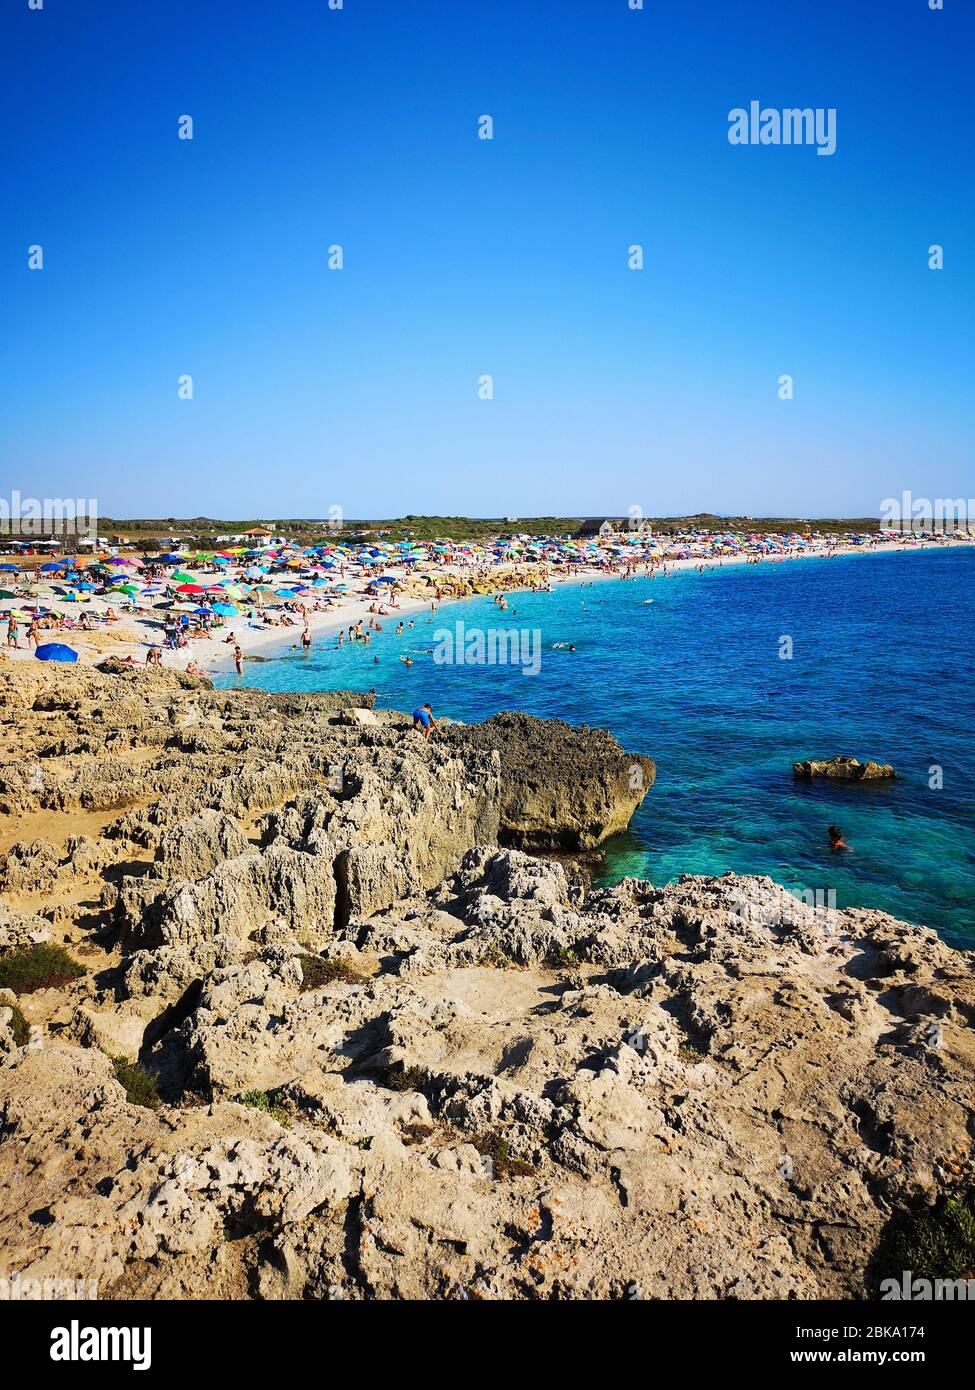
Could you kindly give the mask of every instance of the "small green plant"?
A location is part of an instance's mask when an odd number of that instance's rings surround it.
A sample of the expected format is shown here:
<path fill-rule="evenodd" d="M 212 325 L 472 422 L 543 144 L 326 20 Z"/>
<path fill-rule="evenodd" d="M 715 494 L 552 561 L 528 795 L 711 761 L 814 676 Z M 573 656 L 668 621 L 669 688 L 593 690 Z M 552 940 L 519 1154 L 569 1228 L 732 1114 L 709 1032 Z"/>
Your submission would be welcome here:
<path fill-rule="evenodd" d="M 131 1104 L 154 1110 L 160 1105 L 156 1079 L 139 1064 L 131 1063 L 124 1058 L 113 1058 L 116 1078 L 125 1091 L 127 1101 Z"/>
<path fill-rule="evenodd" d="M 500 1132 L 492 1131 L 474 1136 L 470 1141 L 477 1152 L 491 1161 L 493 1178 L 499 1181 L 509 1178 L 531 1175 L 536 1171 L 531 1164 L 512 1156 L 508 1141 Z"/>
<path fill-rule="evenodd" d="M 41 944 L 9 952 L 0 958 L 0 988 L 9 988 L 17 994 L 29 994 L 41 989 L 60 987 L 85 974 L 87 969 L 78 963 L 61 946 Z"/>
<path fill-rule="evenodd" d="M 481 966 L 504 970 L 511 968 L 514 963 L 497 942 L 491 942 L 482 955 L 479 962 Z"/>
<path fill-rule="evenodd" d="M 382 1078 L 382 1084 L 393 1091 L 422 1091 L 426 1083 L 426 1077 L 420 1069 L 413 1067 L 405 1067 L 402 1062 L 396 1062 L 386 1070 Z"/>
<path fill-rule="evenodd" d="M 284 1128 L 290 1128 L 290 1121 L 287 1113 L 280 1105 L 275 1102 L 274 1093 L 269 1094 L 255 1089 L 244 1093 L 238 1097 L 238 1103 L 248 1106 L 268 1115 Z"/>
<path fill-rule="evenodd" d="M 565 946 L 552 949 L 545 958 L 545 964 L 551 969 L 579 969 L 582 963 L 580 958 L 575 949 Z"/>
<path fill-rule="evenodd" d="M 304 954 L 299 957 L 302 974 L 301 993 L 319 989 L 336 982 L 355 984 L 362 982 L 362 976 L 346 961 L 339 959 L 324 959 L 319 956 Z"/>
<path fill-rule="evenodd" d="M 15 1005 L 8 1005 L 12 1014 L 9 1025 L 16 1047 L 23 1047 L 29 1042 L 30 1034 L 30 1027 L 20 1009 Z"/>
<path fill-rule="evenodd" d="M 964 1196 L 942 1196 L 934 1206 L 904 1216 L 887 1237 L 882 1263 L 886 1273 L 899 1278 L 903 1271 L 909 1270 L 915 1278 L 938 1279 L 975 1279 L 975 1189 Z"/>

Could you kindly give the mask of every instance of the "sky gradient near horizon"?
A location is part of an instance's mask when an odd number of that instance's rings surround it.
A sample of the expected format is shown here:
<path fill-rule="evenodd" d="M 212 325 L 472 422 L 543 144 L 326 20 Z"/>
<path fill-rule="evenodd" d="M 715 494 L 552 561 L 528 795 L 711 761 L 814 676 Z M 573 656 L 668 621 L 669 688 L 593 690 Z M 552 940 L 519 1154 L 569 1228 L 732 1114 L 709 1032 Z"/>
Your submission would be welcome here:
<path fill-rule="evenodd" d="M 191 8 L 152 0 L 45 0 L 43 11 L 6 0 L 0 19 L 6 73 L 0 97 L 5 132 L 0 237 L 0 493 L 96 499 L 103 515 L 253 517 L 443 513 L 479 515 L 748 513 L 756 515 L 876 515 L 887 496 L 975 496 L 973 359 L 972 6 L 953 0 L 932 12 L 926 0 L 679 0 L 648 0 L 642 13 L 621 0 L 346 0 L 340 12 L 323 0 L 211 0 Z M 824 158 L 812 147 L 736 147 L 728 143 L 728 112 L 755 99 L 769 107 L 836 107 L 837 152 Z M 628 270 L 627 249 L 643 244 L 647 268 Z M 343 245 L 345 269 L 328 270 L 328 246 Z M 27 269 L 27 248 L 44 246 L 44 270 Z M 494 141 L 476 138 L 481 114 L 495 119 Z M 930 244 L 944 246 L 944 270 L 928 269 Z M 779 400 L 779 376 L 793 375 L 795 400 Z M 194 400 L 178 399 L 181 374 L 193 375 Z M 494 377 L 494 400 L 477 398 L 481 375 Z M 182 114 L 194 119 L 193 141 L 176 136 Z"/>

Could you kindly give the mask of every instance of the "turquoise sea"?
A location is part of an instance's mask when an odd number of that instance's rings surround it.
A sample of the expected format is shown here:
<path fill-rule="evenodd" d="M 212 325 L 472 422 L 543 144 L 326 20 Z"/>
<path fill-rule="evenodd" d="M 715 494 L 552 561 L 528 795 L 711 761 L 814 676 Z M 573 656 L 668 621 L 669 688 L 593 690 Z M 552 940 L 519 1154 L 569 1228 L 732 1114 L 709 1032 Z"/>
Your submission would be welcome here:
<path fill-rule="evenodd" d="M 489 597 L 444 605 L 436 615 L 416 614 L 415 628 L 397 639 L 390 619 L 368 648 L 333 645 L 247 667 L 243 683 L 265 689 L 375 688 L 378 705 L 408 710 L 429 699 L 436 714 L 477 722 L 504 708 L 606 727 L 629 749 L 655 757 L 658 777 L 627 833 L 607 845 L 604 883 L 632 873 L 662 884 L 684 873 L 767 873 L 792 889 L 835 891 L 838 906 L 871 906 L 932 926 L 953 943 L 975 949 L 975 712 L 969 643 L 975 627 L 975 548 L 735 566 L 633 581 L 597 580 L 594 586 L 558 585 L 552 594 L 514 593 L 503 615 Z M 542 666 L 532 677 L 513 666 L 435 665 L 430 650 L 437 630 L 461 620 L 471 627 L 540 630 Z M 791 774 L 793 760 L 839 753 L 893 763 L 899 775 L 894 784 L 868 788 L 798 784 Z M 824 830 L 833 821 L 841 826 L 852 852 L 831 854 Z M 783 638 L 791 638 L 792 659 L 782 659 Z M 414 656 L 412 669 L 398 661 L 401 651 Z M 555 642 L 572 642 L 577 650 L 552 650 Z"/>

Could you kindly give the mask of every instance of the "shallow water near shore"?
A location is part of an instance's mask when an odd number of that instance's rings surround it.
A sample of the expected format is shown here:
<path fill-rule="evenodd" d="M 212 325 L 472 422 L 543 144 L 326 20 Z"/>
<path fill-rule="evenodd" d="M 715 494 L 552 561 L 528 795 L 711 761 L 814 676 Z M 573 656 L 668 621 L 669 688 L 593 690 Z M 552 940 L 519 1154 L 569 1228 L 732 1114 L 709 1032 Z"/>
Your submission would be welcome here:
<path fill-rule="evenodd" d="M 970 640 L 975 624 L 975 548 L 736 566 L 649 579 L 558 585 L 552 594 L 513 593 L 503 614 L 490 597 L 443 605 L 435 616 L 416 614 L 414 629 L 396 638 L 394 616 L 368 647 L 318 642 L 314 651 L 247 666 L 243 681 L 223 675 L 220 687 L 244 684 L 267 690 L 375 689 L 377 706 L 411 710 L 428 699 L 437 714 L 474 722 L 507 708 L 608 728 L 629 751 L 650 753 L 657 761 L 657 779 L 626 833 L 607 844 L 602 883 L 632 874 L 663 885 L 683 873 L 765 873 L 794 890 L 836 894 L 836 905 L 874 907 L 934 927 L 953 944 L 975 949 L 975 745 Z M 535 676 L 509 665 L 435 665 L 434 633 L 461 620 L 467 627 L 540 630 L 542 661 Z M 796 783 L 792 761 L 840 753 L 894 763 L 896 782 L 870 787 Z M 839 823 L 853 852 L 833 855 L 826 844 L 826 826 Z M 783 637 L 792 638 L 793 659 L 778 656 Z M 573 642 L 577 651 L 552 650 L 555 642 Z M 416 663 L 409 669 L 398 658 L 408 651 Z M 928 785 L 941 767 L 943 788 Z"/>

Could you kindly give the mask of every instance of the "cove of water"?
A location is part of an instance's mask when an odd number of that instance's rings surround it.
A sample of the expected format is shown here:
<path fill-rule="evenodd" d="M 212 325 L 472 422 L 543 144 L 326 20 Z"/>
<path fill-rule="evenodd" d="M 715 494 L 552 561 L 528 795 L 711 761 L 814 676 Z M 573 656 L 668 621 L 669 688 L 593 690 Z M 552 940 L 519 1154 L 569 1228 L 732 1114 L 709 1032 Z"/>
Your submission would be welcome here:
<path fill-rule="evenodd" d="M 634 874 L 662 885 L 685 873 L 765 873 L 794 890 L 835 892 L 837 906 L 875 907 L 935 928 L 952 944 L 975 949 L 975 711 L 968 645 L 975 625 L 975 550 L 969 548 L 736 566 L 648 579 L 557 585 L 552 594 L 513 593 L 503 614 L 489 597 L 442 605 L 437 614 L 416 613 L 414 629 L 396 638 L 390 618 L 368 648 L 320 638 L 314 651 L 247 667 L 244 681 L 221 676 L 224 688 L 243 683 L 266 690 L 375 689 L 377 706 L 410 710 L 429 699 L 436 714 L 474 722 L 507 708 L 609 729 L 628 751 L 649 753 L 657 762 L 657 779 L 626 833 L 607 844 L 603 884 Z M 542 656 L 539 673 L 526 676 L 518 666 L 434 664 L 435 632 L 460 620 L 472 627 L 538 630 Z M 895 764 L 897 781 L 872 787 L 797 783 L 792 776 L 792 761 L 843 753 Z M 824 832 L 835 821 L 842 829 L 852 852 L 832 854 Z M 555 642 L 572 642 L 576 651 L 552 649 Z M 416 663 L 409 669 L 398 658 L 408 651 Z"/>

